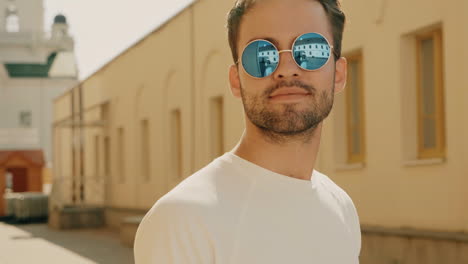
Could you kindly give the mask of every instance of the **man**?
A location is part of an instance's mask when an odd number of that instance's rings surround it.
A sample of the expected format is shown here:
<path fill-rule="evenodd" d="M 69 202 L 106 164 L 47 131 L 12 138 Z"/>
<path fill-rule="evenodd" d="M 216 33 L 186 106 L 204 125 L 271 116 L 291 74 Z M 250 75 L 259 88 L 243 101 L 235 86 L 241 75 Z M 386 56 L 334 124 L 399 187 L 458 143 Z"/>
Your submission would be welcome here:
<path fill-rule="evenodd" d="M 266 264 L 305 263 L 328 264 L 359 263 L 361 240 L 358 215 L 352 201 L 347 194 L 327 177 L 314 169 L 321 136 L 322 123 L 332 109 L 334 94 L 344 89 L 346 77 L 346 59 L 340 56 L 343 27 L 345 18 L 336 0 L 238 0 L 228 17 L 229 42 L 235 63 L 230 67 L 229 80 L 233 95 L 242 99 L 246 116 L 245 131 L 236 147 L 186 179 L 157 202 L 144 218 L 138 230 L 135 243 L 136 264 L 154 263 L 185 264 Z M 262 56 L 268 56 L 276 63 L 274 71 L 266 73 L 260 69 Z"/>

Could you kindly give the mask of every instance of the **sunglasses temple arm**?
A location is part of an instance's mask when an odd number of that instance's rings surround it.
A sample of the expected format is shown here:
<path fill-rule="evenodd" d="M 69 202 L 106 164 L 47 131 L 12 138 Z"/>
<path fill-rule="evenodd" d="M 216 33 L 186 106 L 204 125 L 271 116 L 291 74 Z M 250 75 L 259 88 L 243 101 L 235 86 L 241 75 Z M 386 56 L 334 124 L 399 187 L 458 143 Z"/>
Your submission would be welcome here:
<path fill-rule="evenodd" d="M 334 46 L 331 45 L 330 48 L 332 51 L 336 59 L 339 59 L 340 57 L 340 55 L 339 55 L 334 47 Z"/>

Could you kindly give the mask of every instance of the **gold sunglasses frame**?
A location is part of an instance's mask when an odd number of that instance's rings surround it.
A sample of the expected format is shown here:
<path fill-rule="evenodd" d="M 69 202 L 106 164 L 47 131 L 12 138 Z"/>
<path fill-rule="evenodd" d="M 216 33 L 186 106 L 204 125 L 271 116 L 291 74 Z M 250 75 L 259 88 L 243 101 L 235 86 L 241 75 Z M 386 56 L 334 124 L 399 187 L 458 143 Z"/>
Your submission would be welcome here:
<path fill-rule="evenodd" d="M 262 79 L 271 76 L 277 69 L 279 65 L 280 61 L 280 54 L 286 52 L 290 52 L 293 60 L 298 67 L 303 70 L 308 71 L 317 71 L 321 69 L 328 63 L 330 59 L 332 54 L 335 55 L 335 51 L 333 45 L 330 45 L 330 43 L 326 37 L 321 34 L 317 32 L 310 32 L 299 35 L 292 43 L 291 49 L 287 50 L 279 50 L 278 47 L 271 42 L 267 40 L 263 39 L 256 39 L 251 41 L 246 44 L 241 53 L 241 57 L 237 60 L 236 64 L 240 64 L 242 65 L 243 71 L 253 78 L 258 79 Z M 274 70 L 268 76 L 260 77 L 256 77 L 247 72 L 242 63 L 241 63 L 242 59 L 244 53 L 246 48 L 252 43 L 257 41 L 264 41 L 270 43 L 278 52 L 278 63 Z M 310 33 L 316 34 L 324 38 L 326 42 L 330 48 L 330 53 L 326 62 L 319 68 L 311 70 L 307 69 L 305 69 L 298 64 L 295 59 L 293 55 L 293 50 L 294 46 L 298 39 L 305 35 L 310 34 L 312 34 Z"/>

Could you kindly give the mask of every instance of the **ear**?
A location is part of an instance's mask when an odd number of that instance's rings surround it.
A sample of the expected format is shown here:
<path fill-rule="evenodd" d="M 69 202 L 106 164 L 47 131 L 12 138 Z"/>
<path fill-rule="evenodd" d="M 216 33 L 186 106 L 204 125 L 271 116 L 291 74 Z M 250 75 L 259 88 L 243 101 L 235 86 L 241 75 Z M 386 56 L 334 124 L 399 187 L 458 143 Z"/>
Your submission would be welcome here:
<path fill-rule="evenodd" d="M 236 64 L 234 64 L 230 66 L 229 71 L 229 79 L 231 92 L 233 95 L 234 96 L 238 98 L 241 98 L 241 88 L 239 75 L 238 70 L 238 68 Z"/>
<path fill-rule="evenodd" d="M 345 57 L 340 57 L 335 63 L 335 77 L 334 90 L 335 94 L 339 93 L 343 91 L 346 85 L 347 77 L 347 61 Z"/>

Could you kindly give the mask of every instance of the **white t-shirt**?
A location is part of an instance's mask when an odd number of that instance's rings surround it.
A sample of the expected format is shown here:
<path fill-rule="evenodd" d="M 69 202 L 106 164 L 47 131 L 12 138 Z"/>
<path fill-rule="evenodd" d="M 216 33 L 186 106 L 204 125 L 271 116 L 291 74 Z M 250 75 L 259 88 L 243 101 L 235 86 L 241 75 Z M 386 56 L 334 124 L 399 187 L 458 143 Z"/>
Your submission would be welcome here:
<path fill-rule="evenodd" d="M 304 263 L 317 264 L 358 264 L 361 245 L 361 236 L 358 216 L 354 204 L 348 195 L 324 174 L 314 170 L 310 181 L 293 178 L 273 172 L 241 158 L 229 151 L 202 169 L 184 180 L 177 186 L 157 201 L 141 222 L 136 235 L 134 249 L 136 264 L 300 264 Z"/>

